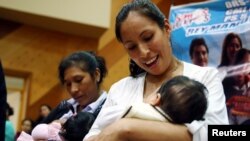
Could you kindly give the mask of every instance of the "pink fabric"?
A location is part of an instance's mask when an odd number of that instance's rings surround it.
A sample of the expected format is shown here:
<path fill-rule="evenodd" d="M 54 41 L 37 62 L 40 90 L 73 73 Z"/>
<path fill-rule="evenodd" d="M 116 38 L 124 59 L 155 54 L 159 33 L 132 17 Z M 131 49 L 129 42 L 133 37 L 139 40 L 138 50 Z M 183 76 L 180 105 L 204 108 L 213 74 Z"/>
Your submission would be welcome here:
<path fill-rule="evenodd" d="M 56 122 L 54 122 L 50 124 L 38 124 L 33 130 L 30 136 L 29 134 L 28 134 L 22 131 L 20 135 L 17 140 L 18 141 L 29 141 L 40 140 L 44 140 L 48 141 L 46 140 L 62 141 L 62 140 L 59 135 L 60 134 L 58 134 L 61 128 L 61 124 Z"/>
<path fill-rule="evenodd" d="M 60 130 L 61 126 L 61 124 L 56 122 L 54 122 L 50 124 L 40 124 L 36 126 L 33 130 L 31 134 L 34 140 L 49 140 L 62 141 L 59 135 L 58 134 Z"/>
<path fill-rule="evenodd" d="M 49 125 L 48 131 L 49 133 L 48 139 L 51 140 L 62 141 L 58 133 L 59 133 L 59 132 L 61 128 L 61 124 L 56 122 L 54 122 L 50 124 Z"/>
<path fill-rule="evenodd" d="M 17 137 L 17 141 L 33 141 L 33 140 L 32 136 L 23 131 L 22 131 L 18 138 Z"/>
<path fill-rule="evenodd" d="M 48 139 L 48 133 L 49 135 L 48 128 L 48 124 L 40 124 L 38 125 L 33 129 L 31 134 L 34 139 L 37 140 Z"/>

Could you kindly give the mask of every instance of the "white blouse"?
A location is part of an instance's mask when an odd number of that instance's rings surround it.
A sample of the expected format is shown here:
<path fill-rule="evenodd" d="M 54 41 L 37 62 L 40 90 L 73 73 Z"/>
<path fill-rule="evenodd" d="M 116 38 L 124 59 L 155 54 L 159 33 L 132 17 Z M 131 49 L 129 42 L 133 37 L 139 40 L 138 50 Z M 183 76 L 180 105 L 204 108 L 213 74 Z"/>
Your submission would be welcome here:
<path fill-rule="evenodd" d="M 196 80 L 202 83 L 206 86 L 209 91 L 207 95 L 208 103 L 208 107 L 205 116 L 204 115 L 205 121 L 194 121 L 191 123 L 186 125 L 191 133 L 193 134 L 193 141 L 207 141 L 208 126 L 206 125 L 213 124 L 228 124 L 228 119 L 225 101 L 225 96 L 223 90 L 223 88 L 220 77 L 218 76 L 218 72 L 215 68 L 207 67 L 202 67 L 187 63 L 183 62 L 184 68 L 183 75 Z M 86 135 L 84 140 L 91 136 L 99 134 L 101 132 L 100 123 L 103 124 L 111 122 L 104 119 L 110 119 L 103 116 L 108 115 L 112 115 L 112 112 L 107 110 L 110 106 L 114 106 L 119 105 L 118 107 L 126 107 L 135 103 L 139 102 L 143 102 L 143 94 L 145 78 L 146 74 L 144 73 L 139 76 L 140 77 L 134 78 L 129 76 L 129 77 L 124 78 L 112 85 L 109 92 L 107 99 L 103 106 L 103 107 L 93 125 L 88 134 Z M 108 114 L 105 112 L 111 112 Z"/>
<path fill-rule="evenodd" d="M 91 103 L 88 105 L 83 109 L 82 110 L 83 112 L 87 112 L 94 113 L 96 109 L 97 109 L 99 105 L 103 103 L 103 102 L 106 98 L 107 97 L 107 93 L 105 91 L 101 91 L 101 95 L 99 97 L 96 101 Z M 77 102 L 72 98 L 66 101 L 70 103 L 71 103 L 74 109 L 74 111 L 77 111 L 77 106 L 79 105 L 78 102 Z M 65 120 L 65 121 L 75 113 L 72 113 L 71 109 L 69 112 L 63 115 L 60 119 L 61 120 Z"/>

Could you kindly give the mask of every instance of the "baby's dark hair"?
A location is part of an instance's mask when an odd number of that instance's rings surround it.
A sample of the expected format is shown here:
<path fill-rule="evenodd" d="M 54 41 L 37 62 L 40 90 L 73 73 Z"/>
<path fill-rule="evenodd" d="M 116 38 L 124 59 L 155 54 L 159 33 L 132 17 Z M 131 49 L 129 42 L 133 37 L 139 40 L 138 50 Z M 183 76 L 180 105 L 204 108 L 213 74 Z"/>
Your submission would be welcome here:
<path fill-rule="evenodd" d="M 169 115 L 173 122 L 178 124 L 185 123 L 190 123 L 194 120 L 202 120 L 207 108 L 207 102 L 206 95 L 208 92 L 207 88 L 201 83 L 195 80 L 189 78 L 185 76 L 177 76 L 164 83 L 158 91 L 161 95 L 160 104 L 160 108 L 168 115 Z"/>
<path fill-rule="evenodd" d="M 59 78 L 62 84 L 64 84 L 64 74 L 66 69 L 73 66 L 79 67 L 82 70 L 89 73 L 93 78 L 97 67 L 100 71 L 100 79 L 98 83 L 98 86 L 102 83 L 103 79 L 106 75 L 107 74 L 107 70 L 105 60 L 103 57 L 95 55 L 95 53 L 87 51 L 77 51 L 79 52 L 75 52 L 64 58 L 60 63 L 58 69 L 59 74 Z"/>
<path fill-rule="evenodd" d="M 92 113 L 86 112 L 78 112 L 77 115 L 70 117 L 62 126 L 63 131 L 58 133 L 62 136 L 62 137 L 68 141 L 82 141 L 85 136 L 89 131 L 95 119 L 95 117 Z"/>

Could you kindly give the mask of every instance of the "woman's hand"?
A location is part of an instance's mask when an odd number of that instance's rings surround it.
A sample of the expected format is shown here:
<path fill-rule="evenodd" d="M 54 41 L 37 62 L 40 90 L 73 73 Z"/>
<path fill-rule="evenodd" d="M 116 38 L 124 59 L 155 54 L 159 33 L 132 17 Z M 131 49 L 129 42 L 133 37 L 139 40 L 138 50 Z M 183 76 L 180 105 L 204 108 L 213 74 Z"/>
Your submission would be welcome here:
<path fill-rule="evenodd" d="M 125 128 L 127 127 L 125 126 L 127 121 L 122 119 L 117 121 L 116 121 L 107 127 L 103 130 L 102 131 L 100 134 L 92 136 L 85 140 L 82 141 L 126 141 L 126 136 L 123 136 L 126 132 Z"/>
<path fill-rule="evenodd" d="M 97 139 L 97 135 L 95 135 L 90 137 L 87 139 L 82 141 L 96 141 Z"/>
<path fill-rule="evenodd" d="M 98 135 L 94 137 L 94 140 L 86 140 L 89 141 L 127 141 L 126 135 L 127 131 L 126 128 L 127 128 L 126 124 L 127 126 L 127 121 L 122 119 L 117 121 L 116 121 L 107 127 Z"/>
<path fill-rule="evenodd" d="M 115 122 L 109 126 L 104 129 L 93 141 L 190 141 L 192 140 L 192 136 L 189 132 L 186 126 L 182 125 L 178 125 L 170 123 L 154 121 L 145 120 L 128 118 L 124 118 Z"/>

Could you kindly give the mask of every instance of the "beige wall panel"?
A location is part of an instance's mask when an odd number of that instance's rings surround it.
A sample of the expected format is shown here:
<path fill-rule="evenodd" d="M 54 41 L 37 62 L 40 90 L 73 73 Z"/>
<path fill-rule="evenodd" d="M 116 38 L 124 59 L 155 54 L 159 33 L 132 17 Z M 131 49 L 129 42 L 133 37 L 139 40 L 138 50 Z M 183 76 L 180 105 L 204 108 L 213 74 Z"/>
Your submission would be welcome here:
<path fill-rule="evenodd" d="M 0 57 L 2 60 L 4 67 L 9 69 L 30 72 L 32 73 L 31 88 L 30 92 L 29 105 L 33 104 L 37 101 L 53 88 L 58 82 L 57 67 L 62 57 L 68 54 L 77 50 L 91 50 L 95 51 L 97 47 L 97 39 L 79 37 L 60 33 L 28 26 L 23 26 L 18 29 L 0 40 Z"/>
<path fill-rule="evenodd" d="M 111 12 L 110 25 L 109 30 L 108 28 L 100 38 L 99 41 L 98 50 L 100 50 L 106 46 L 106 45 L 114 39 L 115 39 L 115 19 L 119 11 L 124 4 L 132 0 L 111 0 L 112 3 L 111 8 Z M 158 3 L 162 0 L 153 0 L 154 3 Z M 169 0 L 168 3 L 170 3 Z"/>
<path fill-rule="evenodd" d="M 109 70 L 108 75 L 104 82 L 106 82 L 103 85 L 104 89 L 109 90 L 110 86 L 119 80 L 129 75 L 129 70 L 128 68 L 129 64 L 129 60 L 127 55 L 125 53 L 124 56 L 123 54 L 119 60 L 116 60 L 115 64 L 110 67 Z"/>
<path fill-rule="evenodd" d="M 108 91 L 113 82 L 117 81 L 119 77 L 120 78 L 121 78 L 127 75 L 128 75 L 128 57 L 126 52 L 122 45 L 115 39 L 114 39 L 110 42 L 103 48 L 97 54 L 104 57 L 106 61 L 106 65 L 108 69 L 108 74 L 106 78 L 104 79 L 103 88 Z M 126 56 L 126 58 L 124 61 L 124 56 Z M 118 76 L 119 75 L 121 76 Z"/>
<path fill-rule="evenodd" d="M 61 84 L 57 83 L 59 84 L 56 84 L 53 88 L 52 87 L 48 93 L 47 93 L 31 106 L 29 107 L 29 111 L 28 109 L 26 116 L 31 118 L 35 120 L 39 115 L 39 110 L 41 105 L 43 104 L 47 104 L 51 106 L 53 108 L 57 106 L 61 101 L 61 100 L 70 98 L 70 97 L 63 88 Z"/>
<path fill-rule="evenodd" d="M 106 46 L 106 44 L 107 44 L 115 38 L 115 19 L 117 14 L 119 10 L 122 6 L 122 5 L 128 1 L 130 0 L 110 0 L 112 1 L 111 10 L 110 26 L 110 28 L 100 37 L 99 41 L 99 45 L 98 50 L 99 50 Z"/>

